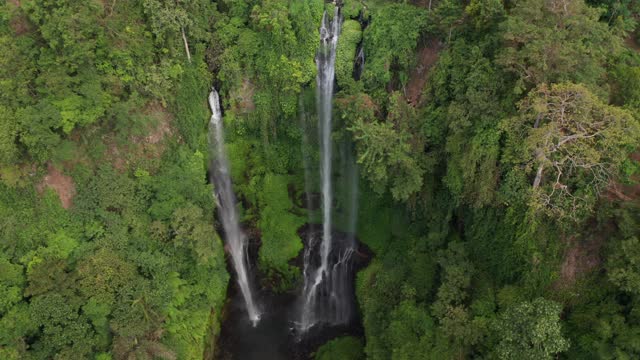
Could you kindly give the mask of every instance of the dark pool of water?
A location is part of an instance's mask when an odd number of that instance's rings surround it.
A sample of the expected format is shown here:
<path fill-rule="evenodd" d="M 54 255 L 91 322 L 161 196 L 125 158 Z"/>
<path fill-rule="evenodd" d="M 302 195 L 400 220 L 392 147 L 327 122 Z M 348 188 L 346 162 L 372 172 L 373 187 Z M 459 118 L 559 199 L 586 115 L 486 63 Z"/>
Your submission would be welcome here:
<path fill-rule="evenodd" d="M 331 339 L 345 335 L 362 335 L 362 330 L 359 319 L 347 325 L 338 326 L 318 325 L 303 335 L 296 333 L 293 321 L 297 317 L 296 297 L 290 294 L 279 295 L 263 294 L 260 298 L 262 308 L 270 310 L 263 313 L 261 320 L 255 327 L 251 324 L 246 313 L 242 297 L 236 291 L 227 305 L 226 312 L 217 346 L 216 359 L 225 360 L 304 360 L 313 358 L 313 354 L 319 346 Z"/>
<path fill-rule="evenodd" d="M 299 318 L 299 299 L 300 289 L 295 289 L 289 293 L 279 294 L 263 289 L 258 292 L 256 299 L 262 311 L 261 321 L 254 327 L 247 315 L 243 299 L 234 279 L 229 283 L 228 299 L 224 310 L 220 333 L 215 348 L 215 359 L 224 360 L 302 360 L 313 359 L 313 354 L 321 345 L 334 338 L 347 335 L 362 336 L 363 332 L 359 315 L 355 315 L 349 324 L 337 326 L 322 324 L 315 326 L 304 334 L 300 334 L 296 331 L 294 321 Z M 371 254 L 368 249 L 360 247 L 362 258 L 356 262 L 355 268 L 359 269 L 366 265 Z M 255 263 L 258 244 L 253 243 L 249 251 L 250 262 Z M 300 232 L 317 231 L 317 226 L 307 227 Z M 300 263 L 299 258 L 291 264 Z"/>

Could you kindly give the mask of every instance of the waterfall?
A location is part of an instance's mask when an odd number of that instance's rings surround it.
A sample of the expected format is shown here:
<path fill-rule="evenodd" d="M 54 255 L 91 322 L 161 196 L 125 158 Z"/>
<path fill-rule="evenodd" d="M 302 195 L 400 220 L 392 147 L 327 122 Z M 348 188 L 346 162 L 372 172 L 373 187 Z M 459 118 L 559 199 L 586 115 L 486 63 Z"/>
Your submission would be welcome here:
<path fill-rule="evenodd" d="M 237 276 L 237 281 L 246 304 L 249 318 L 255 327 L 260 319 L 260 314 L 254 301 L 248 273 L 247 248 L 247 239 L 240 227 L 236 207 L 236 199 L 232 187 L 228 162 L 224 145 L 224 138 L 221 108 L 218 93 L 213 88 L 208 99 L 212 114 L 210 121 L 210 141 L 213 146 L 213 165 L 212 178 L 215 188 L 215 193 L 218 203 L 218 210 L 225 234 L 227 249 L 231 256 L 233 266 Z"/>
<path fill-rule="evenodd" d="M 339 7 L 336 7 L 333 18 L 329 19 L 325 10 L 320 30 L 320 47 L 316 57 L 317 71 L 317 83 L 316 98 L 319 122 L 320 156 L 320 168 L 322 203 L 321 204 L 323 220 L 322 232 L 319 237 L 311 231 L 304 254 L 304 282 L 302 305 L 302 312 L 298 327 L 303 333 L 318 323 L 345 324 L 351 320 L 352 312 L 352 257 L 355 251 L 355 238 L 352 233 L 346 237 L 334 238 L 332 231 L 332 213 L 333 203 L 332 170 L 332 102 L 334 89 L 336 49 L 341 28 L 342 18 Z M 357 194 L 354 189 L 357 185 L 357 176 L 349 174 L 353 197 L 350 202 L 347 216 L 355 216 Z M 348 227 L 355 232 L 355 221 L 349 220 Z M 312 255 L 320 253 L 320 260 Z"/>
<path fill-rule="evenodd" d="M 321 47 L 316 59 L 318 71 L 317 78 L 317 93 L 318 115 L 320 120 L 321 164 L 322 201 L 323 219 L 323 229 L 321 249 L 321 269 L 316 276 L 316 282 L 320 281 L 328 266 L 328 259 L 331 248 L 331 234 L 332 184 L 331 180 L 332 172 L 332 144 L 331 140 L 332 124 L 332 102 L 335 77 L 335 61 L 337 45 L 341 26 L 340 9 L 336 6 L 333 19 L 329 21 L 325 10 L 320 31 Z"/>
<path fill-rule="evenodd" d="M 364 67 L 365 59 L 364 48 L 362 44 L 361 43 L 358 47 L 356 58 L 354 62 L 354 67 L 353 76 L 355 80 L 360 80 Z"/>

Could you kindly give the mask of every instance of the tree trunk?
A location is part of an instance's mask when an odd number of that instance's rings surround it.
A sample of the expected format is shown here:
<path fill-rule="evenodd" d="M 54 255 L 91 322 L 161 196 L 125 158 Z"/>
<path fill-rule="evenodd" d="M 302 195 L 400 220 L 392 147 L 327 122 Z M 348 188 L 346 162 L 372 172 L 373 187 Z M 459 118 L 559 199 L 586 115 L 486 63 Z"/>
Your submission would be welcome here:
<path fill-rule="evenodd" d="M 185 49 L 188 59 L 189 63 L 191 63 L 191 57 L 188 42 L 185 33 L 184 28 L 181 28 L 181 32 L 183 41 L 184 43 Z"/>
<path fill-rule="evenodd" d="M 534 189 L 538 187 L 539 187 L 543 173 L 544 165 L 542 164 L 540 164 L 537 170 L 536 176 L 534 181 L 533 183 L 533 187 Z"/>
<path fill-rule="evenodd" d="M 533 183 L 533 189 L 537 188 L 540 184 L 542 178 L 544 166 L 541 162 L 537 170 L 536 176 Z M 534 124 L 534 129 L 537 129 L 539 126 L 543 115 L 539 113 Z M 544 156 L 542 156 L 542 151 L 538 150 L 537 158 L 540 159 Z"/>
<path fill-rule="evenodd" d="M 542 114 L 539 114 L 536 119 L 536 120 L 534 124 L 534 128 L 536 128 L 536 130 L 539 126 L 540 122 L 542 118 Z"/>

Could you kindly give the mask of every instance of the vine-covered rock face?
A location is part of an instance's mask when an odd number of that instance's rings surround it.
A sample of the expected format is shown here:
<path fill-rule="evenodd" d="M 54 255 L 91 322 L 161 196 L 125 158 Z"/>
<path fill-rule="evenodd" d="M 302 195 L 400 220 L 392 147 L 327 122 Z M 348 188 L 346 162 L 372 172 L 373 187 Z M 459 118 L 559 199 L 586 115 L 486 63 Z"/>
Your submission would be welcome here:
<path fill-rule="evenodd" d="M 640 358 L 640 303 L 638 161 L 640 99 L 639 10 L 635 1 L 573 0 L 464 1 L 318 0 L 151 0 L 127 1 L 12 0 L 0 4 L 0 359 L 197 359 L 214 355 L 218 344 L 226 357 L 246 359 L 259 353 L 296 359 L 491 359 Z M 265 322 L 253 329 L 237 279 L 243 276 L 233 268 L 234 254 L 244 265 Z M 207 97 L 213 84 L 218 91 L 225 138 L 217 152 L 209 144 Z M 215 194 L 225 187 L 209 179 L 213 154 L 228 153 L 228 179 L 237 198 L 216 203 Z M 334 314 L 323 322 L 318 315 L 304 337 L 298 339 L 305 281 L 316 285 L 310 314 Z M 223 206 L 247 237 L 248 256 L 225 242 Z M 339 39 L 322 53 L 319 32 L 326 11 L 325 24 L 341 18 Z M 353 238 L 353 234 L 372 250 L 371 261 L 361 269 L 341 267 L 357 258 Z M 327 326 L 348 308 L 348 327 Z M 322 227 L 312 243 L 304 224 Z M 334 77 L 317 68 L 332 59 Z"/>

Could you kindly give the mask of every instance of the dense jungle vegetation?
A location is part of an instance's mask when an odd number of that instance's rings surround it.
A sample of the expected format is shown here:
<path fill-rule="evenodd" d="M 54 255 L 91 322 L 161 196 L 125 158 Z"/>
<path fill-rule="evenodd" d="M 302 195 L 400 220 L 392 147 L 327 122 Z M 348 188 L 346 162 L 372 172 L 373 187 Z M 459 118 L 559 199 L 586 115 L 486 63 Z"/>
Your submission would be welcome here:
<path fill-rule="evenodd" d="M 315 359 L 640 359 L 640 163 L 640 47 L 636 30 L 640 7 L 636 0 L 412 0 L 343 0 L 344 21 L 337 52 L 334 138 L 353 142 L 361 178 L 358 239 L 374 253 L 369 265 L 357 275 L 356 292 L 365 336 L 336 338 L 317 350 Z M 234 188 L 241 202 L 243 224 L 260 242 L 258 264 L 263 286 L 284 292 L 300 283 L 300 269 L 290 262 L 303 248 L 298 229 L 306 223 L 302 137 L 315 120 L 304 109 L 313 109 L 319 25 L 324 11 L 335 5 L 318 0 L 5 0 L 0 9 L 0 359 L 201 359 L 212 351 L 230 279 L 207 171 L 209 163 L 207 94 L 213 83 L 221 91 Z M 354 78 L 354 62 L 359 45 L 365 50 L 364 71 Z"/>

